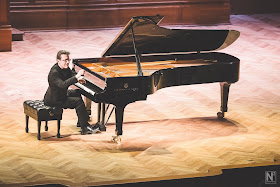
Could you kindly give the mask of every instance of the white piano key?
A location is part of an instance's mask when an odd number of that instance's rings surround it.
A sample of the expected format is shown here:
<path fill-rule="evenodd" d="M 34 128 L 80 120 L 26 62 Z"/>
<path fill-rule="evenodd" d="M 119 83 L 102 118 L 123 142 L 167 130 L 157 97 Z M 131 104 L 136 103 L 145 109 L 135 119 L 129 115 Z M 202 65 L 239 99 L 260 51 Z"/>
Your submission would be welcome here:
<path fill-rule="evenodd" d="M 82 89 L 88 93 L 92 95 L 96 94 L 95 93 L 94 91 L 88 88 L 82 84 L 80 83 L 75 83 L 76 86 Z"/>

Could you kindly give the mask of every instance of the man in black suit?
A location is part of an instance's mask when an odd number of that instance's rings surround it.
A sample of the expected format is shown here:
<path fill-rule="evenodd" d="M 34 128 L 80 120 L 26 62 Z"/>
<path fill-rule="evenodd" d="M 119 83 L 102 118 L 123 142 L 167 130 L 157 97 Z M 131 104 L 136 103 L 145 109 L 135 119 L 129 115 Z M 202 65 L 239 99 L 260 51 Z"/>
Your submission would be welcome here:
<path fill-rule="evenodd" d="M 80 83 L 85 83 L 85 79 L 83 78 L 84 70 L 80 70 L 77 74 L 69 68 L 70 58 L 69 59 L 70 52 L 62 50 L 57 53 L 57 58 L 56 56 L 57 63 L 54 64 L 51 69 L 48 76 L 48 80 L 49 86 L 45 94 L 44 99 L 44 103 L 49 106 L 58 106 L 58 107 L 75 109 L 78 117 L 78 123 L 81 128 L 81 133 L 82 135 L 94 133 L 99 131 L 98 127 L 93 127 L 88 123 L 89 117 L 83 100 L 81 96 L 80 90 L 72 90 L 67 88 L 75 83 L 79 82 Z"/>

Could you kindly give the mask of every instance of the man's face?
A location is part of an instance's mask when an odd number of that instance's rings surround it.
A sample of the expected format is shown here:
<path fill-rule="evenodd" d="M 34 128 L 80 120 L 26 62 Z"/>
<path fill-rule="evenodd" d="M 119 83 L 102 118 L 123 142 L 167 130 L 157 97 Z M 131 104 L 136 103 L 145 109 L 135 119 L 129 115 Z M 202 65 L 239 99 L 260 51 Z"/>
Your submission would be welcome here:
<path fill-rule="evenodd" d="M 68 55 L 64 54 L 62 54 L 61 57 L 62 58 L 57 60 L 58 64 L 61 69 L 67 69 L 69 67 L 70 59 Z"/>

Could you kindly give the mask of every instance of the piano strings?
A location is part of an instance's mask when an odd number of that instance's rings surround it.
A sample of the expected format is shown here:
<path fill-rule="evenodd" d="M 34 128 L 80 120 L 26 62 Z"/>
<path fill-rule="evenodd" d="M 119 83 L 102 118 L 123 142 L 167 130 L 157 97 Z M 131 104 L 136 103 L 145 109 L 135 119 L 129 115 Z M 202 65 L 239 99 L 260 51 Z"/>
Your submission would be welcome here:
<path fill-rule="evenodd" d="M 86 67 L 92 71 L 96 72 L 102 76 L 106 78 L 107 77 L 122 77 L 133 76 L 137 76 L 137 65 L 133 62 L 123 62 L 121 63 L 117 62 L 107 63 L 101 62 L 95 63 L 81 62 L 80 64 Z M 165 69 L 178 67 L 195 66 L 206 65 L 208 64 L 217 62 L 217 60 L 212 60 L 198 59 L 196 60 L 168 60 L 164 61 L 146 62 L 141 62 L 141 66 L 143 71 L 144 77 L 146 74 L 146 76 L 150 75 L 156 71 L 161 69 Z"/>

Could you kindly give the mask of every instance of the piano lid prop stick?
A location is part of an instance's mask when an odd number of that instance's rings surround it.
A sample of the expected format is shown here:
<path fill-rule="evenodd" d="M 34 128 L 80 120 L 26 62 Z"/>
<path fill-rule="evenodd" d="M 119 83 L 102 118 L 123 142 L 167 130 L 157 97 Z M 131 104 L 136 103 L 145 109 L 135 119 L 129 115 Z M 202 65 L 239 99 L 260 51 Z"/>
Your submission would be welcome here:
<path fill-rule="evenodd" d="M 135 39 L 134 34 L 133 27 L 132 25 L 131 30 L 132 36 L 134 49 L 135 53 L 136 62 L 138 71 L 138 76 L 143 76 L 143 73 L 141 68 L 140 59 L 138 51 L 136 47 Z"/>

